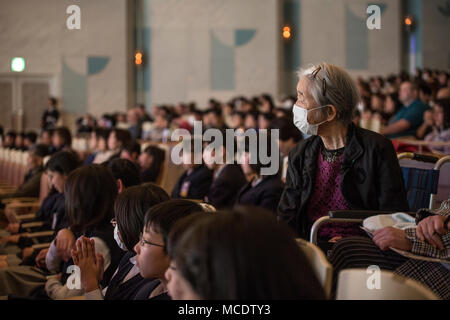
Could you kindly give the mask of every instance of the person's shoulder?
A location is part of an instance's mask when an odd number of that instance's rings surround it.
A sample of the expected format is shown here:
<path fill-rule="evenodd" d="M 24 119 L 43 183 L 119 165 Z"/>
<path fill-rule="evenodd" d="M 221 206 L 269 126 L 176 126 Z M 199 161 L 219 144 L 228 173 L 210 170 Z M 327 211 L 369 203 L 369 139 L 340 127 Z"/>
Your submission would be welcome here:
<path fill-rule="evenodd" d="M 202 178 L 200 179 L 206 178 L 210 178 L 212 179 L 213 174 L 212 170 L 208 169 L 209 168 L 204 165 L 200 165 L 190 176 L 193 179 Z"/>
<path fill-rule="evenodd" d="M 289 158 L 290 162 L 291 160 L 296 158 L 302 154 L 307 147 L 309 145 L 318 139 L 319 139 L 319 137 L 314 135 L 300 141 L 293 147 L 289 153 Z"/>
<path fill-rule="evenodd" d="M 266 176 L 261 183 L 262 187 L 264 185 L 268 187 L 270 187 L 271 190 L 279 189 L 283 189 L 284 187 L 284 183 L 283 183 L 278 175 L 269 175 L 271 176 Z"/>
<path fill-rule="evenodd" d="M 355 127 L 355 131 L 357 136 L 360 143 L 363 147 L 369 147 L 384 148 L 387 146 L 392 146 L 392 141 L 388 138 L 376 132 L 359 127 Z"/>

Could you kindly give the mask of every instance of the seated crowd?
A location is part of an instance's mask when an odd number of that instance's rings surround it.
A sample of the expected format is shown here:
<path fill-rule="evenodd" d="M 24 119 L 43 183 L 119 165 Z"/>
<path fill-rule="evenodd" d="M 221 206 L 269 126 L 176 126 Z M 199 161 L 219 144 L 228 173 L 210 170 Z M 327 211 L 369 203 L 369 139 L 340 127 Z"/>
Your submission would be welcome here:
<path fill-rule="evenodd" d="M 403 138 L 445 143 L 431 144 L 428 151 L 440 156 L 450 153 L 450 104 L 450 79 L 446 72 L 418 70 L 414 77 L 404 74 L 353 81 L 346 71 L 334 65 L 322 63 L 298 72 L 297 97 L 286 97 L 277 104 L 268 93 L 251 98 L 237 97 L 225 103 L 211 99 L 206 109 L 200 111 L 194 103 L 153 106 L 151 116 L 141 104 L 126 113 L 106 114 L 97 119 L 88 113 L 76 121 L 76 137 L 87 140 L 88 151 L 73 150 L 71 130 L 58 124 L 57 100 L 52 97 L 42 119 L 40 137 L 34 132 L 21 133 L 0 131 L 2 147 L 28 152 L 27 172 L 21 185 L 13 192 L 0 192 L 0 259 L 0 295 L 9 299 L 61 299 L 82 296 L 86 299 L 153 300 L 182 299 L 324 299 L 328 298 L 311 265 L 296 243 L 295 238 L 309 239 L 313 223 L 333 210 L 377 210 L 381 212 L 410 212 L 407 195 L 397 156 L 401 146 L 392 142 Z M 336 273 L 344 268 L 365 267 L 373 264 L 419 281 L 441 298 L 450 299 L 450 271 L 445 264 L 413 261 L 389 250 L 390 247 L 445 260 L 450 260 L 449 199 L 436 211 L 418 210 L 415 228 L 403 230 L 387 227 L 375 232 L 372 240 L 356 223 L 324 224 L 318 235 L 318 245 L 326 251 Z M 193 132 L 198 120 L 204 131 L 213 127 L 223 133 L 229 128 L 242 131 L 276 129 L 279 151 L 273 149 L 270 131 L 265 142 L 259 134 L 255 144 L 267 151 L 266 157 L 252 152 L 249 138 L 240 153 L 227 147 L 230 138 L 208 142 L 199 141 L 203 152 L 195 150 L 196 138 L 192 138 L 181 154 L 182 172 L 171 190 L 164 190 L 161 184 L 164 164 L 171 156 L 161 144 L 168 144 L 175 128 Z M 40 208 L 30 220 L 22 220 L 10 211 L 6 200 L 20 197 L 41 197 Z M 270 175 L 265 171 L 270 165 L 266 158 L 272 155 L 281 161 L 278 170 Z M 39 231 L 50 231 L 37 238 L 33 234 Z"/>

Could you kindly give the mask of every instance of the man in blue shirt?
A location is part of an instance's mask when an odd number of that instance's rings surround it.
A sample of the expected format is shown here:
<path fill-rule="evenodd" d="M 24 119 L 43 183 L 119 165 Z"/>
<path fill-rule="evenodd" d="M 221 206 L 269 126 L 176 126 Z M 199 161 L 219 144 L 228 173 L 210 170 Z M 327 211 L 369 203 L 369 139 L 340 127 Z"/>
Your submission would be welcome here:
<path fill-rule="evenodd" d="M 399 110 L 388 126 L 383 129 L 381 133 L 385 135 L 389 138 L 396 138 L 406 136 L 414 136 L 418 127 L 422 124 L 424 111 L 430 109 L 418 99 L 418 90 L 416 84 L 409 81 L 406 81 L 401 84 L 399 92 L 399 100 L 403 103 L 403 107 Z"/>

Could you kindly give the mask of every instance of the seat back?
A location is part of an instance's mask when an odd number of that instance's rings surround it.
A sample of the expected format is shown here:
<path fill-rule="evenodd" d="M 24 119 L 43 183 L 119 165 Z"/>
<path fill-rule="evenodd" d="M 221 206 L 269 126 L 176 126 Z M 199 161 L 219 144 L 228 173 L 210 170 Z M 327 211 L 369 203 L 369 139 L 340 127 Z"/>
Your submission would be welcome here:
<path fill-rule="evenodd" d="M 380 270 L 370 271 L 367 269 L 347 269 L 340 272 L 338 276 L 336 299 L 339 300 L 435 300 L 439 299 L 432 291 L 413 279 L 407 278 L 397 275 L 390 271 Z"/>
<path fill-rule="evenodd" d="M 415 211 L 421 208 L 429 208 L 430 204 L 430 198 L 432 194 L 437 194 L 438 185 L 439 179 L 439 170 L 429 169 L 421 169 L 417 168 L 401 167 L 402 171 L 410 211 Z"/>
<path fill-rule="evenodd" d="M 332 271 L 333 269 L 322 250 L 317 246 L 300 238 L 296 240 L 298 245 L 305 256 L 310 263 L 317 278 L 324 289 L 327 298 L 331 297 L 330 296 L 332 283 Z"/>
<path fill-rule="evenodd" d="M 420 166 L 423 166 L 427 164 L 435 164 L 440 159 L 433 156 L 423 154 L 406 152 L 398 154 L 398 160 L 407 159 L 420 162 L 419 163 L 415 162 L 418 167 L 410 167 L 404 164 L 401 168 L 407 194 L 407 197 L 410 211 L 416 211 L 422 208 L 428 208 L 432 209 L 432 203 L 431 199 L 432 195 L 436 195 L 438 190 L 439 176 L 439 168 L 425 168 Z"/>

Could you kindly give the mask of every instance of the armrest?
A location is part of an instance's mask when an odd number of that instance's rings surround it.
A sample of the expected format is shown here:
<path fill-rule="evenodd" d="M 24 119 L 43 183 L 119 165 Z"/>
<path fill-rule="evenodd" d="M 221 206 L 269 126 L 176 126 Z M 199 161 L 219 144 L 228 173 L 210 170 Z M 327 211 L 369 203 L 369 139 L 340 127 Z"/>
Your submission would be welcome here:
<path fill-rule="evenodd" d="M 29 202 L 38 202 L 39 200 L 38 198 L 34 197 L 14 197 L 16 198 L 11 198 L 3 199 L 2 201 L 5 205 L 14 202 L 26 203 Z"/>
<path fill-rule="evenodd" d="M 21 208 L 33 208 L 37 207 L 38 209 L 40 206 L 40 204 L 37 200 L 36 202 L 15 202 L 7 204 L 8 208 L 12 209 Z"/>
<path fill-rule="evenodd" d="M 85 296 L 73 296 L 75 297 L 70 297 L 62 299 L 57 299 L 60 300 L 86 300 Z"/>
<path fill-rule="evenodd" d="M 35 212 L 30 214 L 26 214 L 17 216 L 16 219 L 21 222 L 24 221 L 31 220 L 35 218 L 36 216 Z"/>
<path fill-rule="evenodd" d="M 41 237 L 52 236 L 54 233 L 54 231 L 41 231 L 39 232 L 29 233 L 28 236 L 30 238 L 36 238 Z"/>
<path fill-rule="evenodd" d="M 40 244 L 36 244 L 32 245 L 32 248 L 39 250 L 40 249 L 45 249 L 50 247 L 51 243 L 42 243 Z"/>
<path fill-rule="evenodd" d="M 21 227 L 25 229 L 26 228 L 32 228 L 41 227 L 45 224 L 41 221 L 34 221 L 36 222 L 22 223 Z"/>
<path fill-rule="evenodd" d="M 363 220 L 369 217 L 382 214 L 392 214 L 397 212 L 399 211 L 387 211 L 367 210 L 335 210 L 329 212 L 329 217 L 333 219 L 359 219 Z M 405 212 L 410 215 L 415 216 L 415 212 Z"/>

